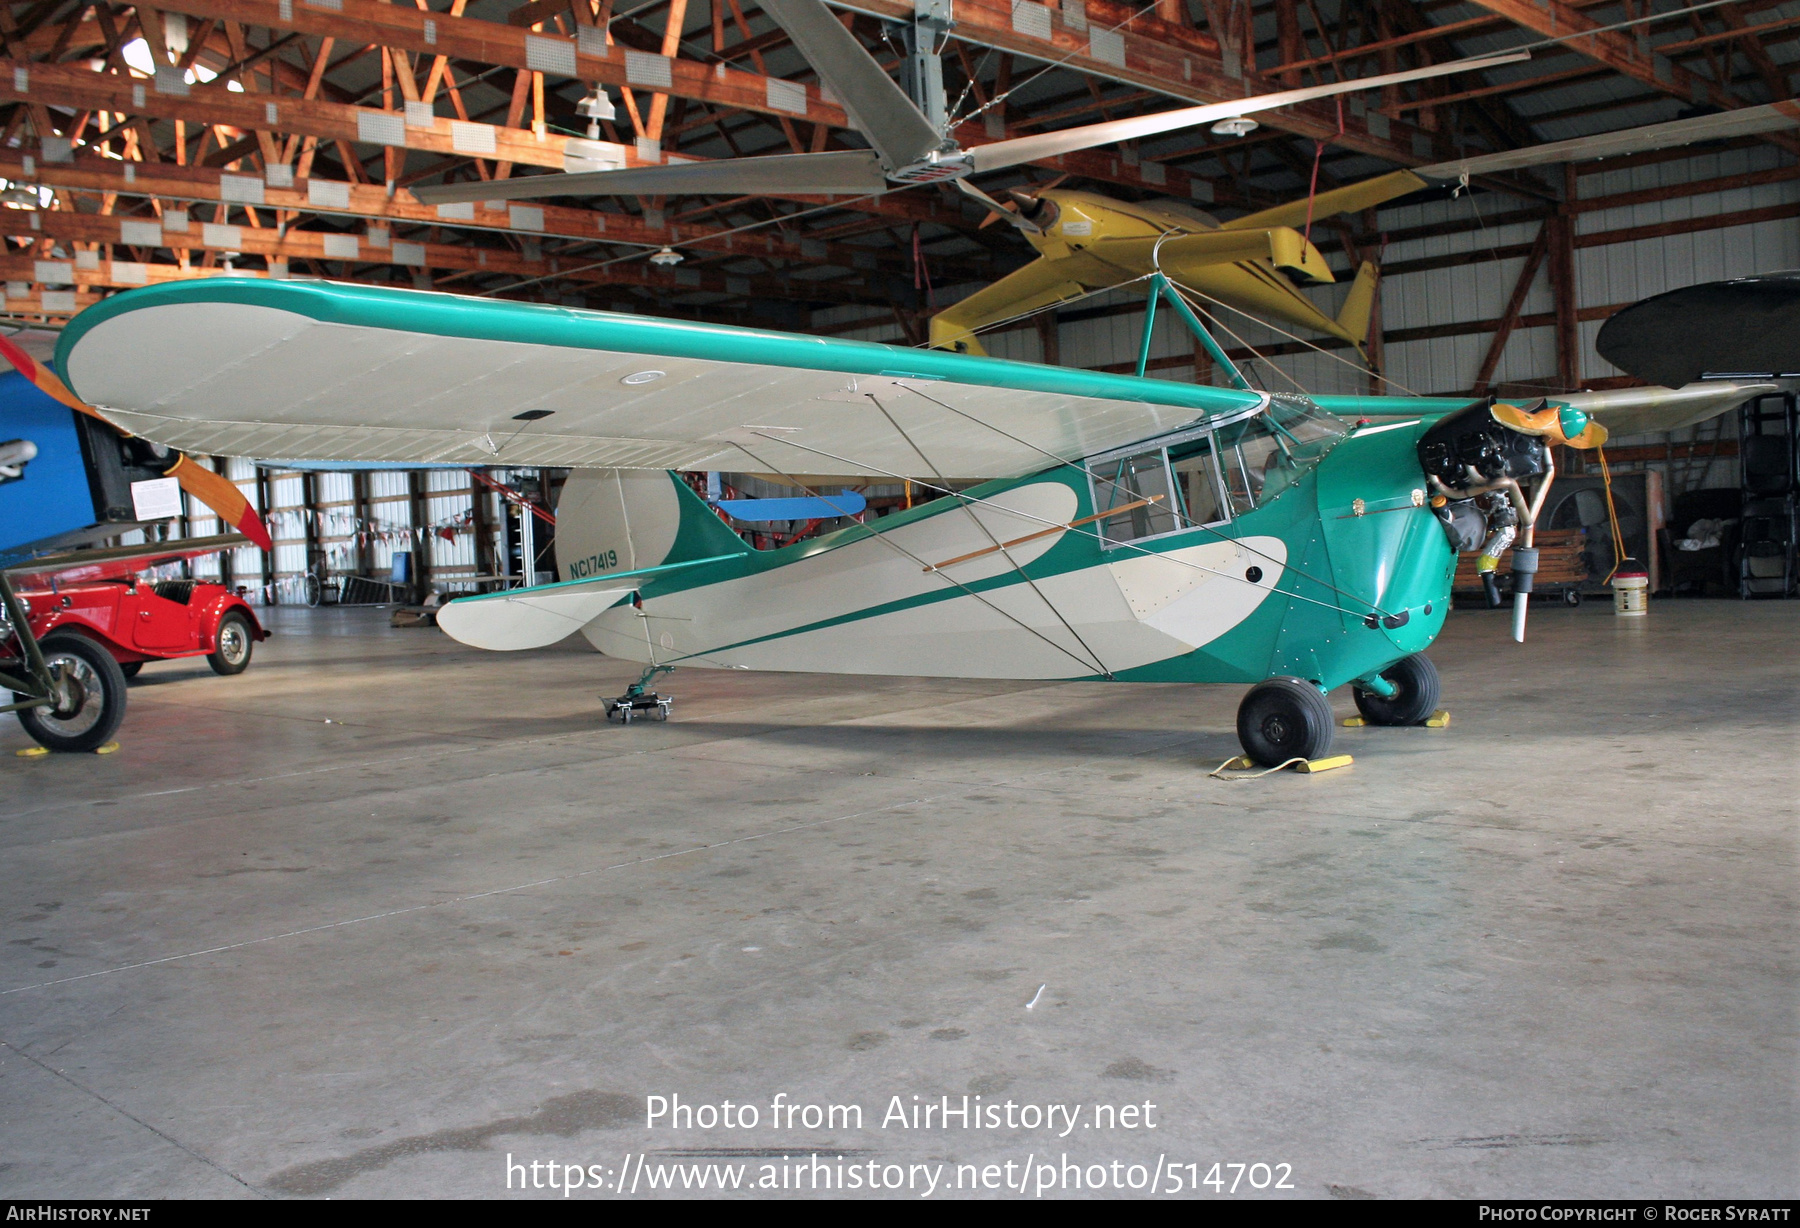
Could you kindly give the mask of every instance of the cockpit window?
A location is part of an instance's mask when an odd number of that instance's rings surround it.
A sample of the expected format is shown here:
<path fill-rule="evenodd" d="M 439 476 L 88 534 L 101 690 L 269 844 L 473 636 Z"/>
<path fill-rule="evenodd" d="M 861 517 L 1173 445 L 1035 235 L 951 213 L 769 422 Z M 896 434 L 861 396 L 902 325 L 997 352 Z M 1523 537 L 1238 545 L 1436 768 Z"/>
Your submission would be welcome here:
<path fill-rule="evenodd" d="M 1116 453 L 1090 462 L 1096 511 L 1119 511 L 1104 520 L 1104 537 L 1114 543 L 1133 541 L 1195 526 L 1216 524 L 1251 511 L 1283 493 L 1349 433 L 1344 423 L 1303 397 L 1272 395 L 1268 407 L 1258 414 L 1211 429 L 1195 427 L 1170 437 L 1160 445 L 1141 445 L 1124 456 Z"/>
<path fill-rule="evenodd" d="M 1186 525 L 1207 525 L 1229 520 L 1229 514 L 1223 510 L 1211 437 L 1207 437 L 1169 448 L 1171 468 L 1181 503 L 1181 511 Z"/>
<path fill-rule="evenodd" d="M 1167 533 L 1176 527 L 1175 514 L 1172 510 L 1163 448 L 1156 448 L 1139 454 L 1120 458 L 1094 466 L 1097 510 L 1104 512 L 1119 508 L 1119 514 L 1107 517 L 1103 523 L 1106 538 L 1117 543 Z"/>

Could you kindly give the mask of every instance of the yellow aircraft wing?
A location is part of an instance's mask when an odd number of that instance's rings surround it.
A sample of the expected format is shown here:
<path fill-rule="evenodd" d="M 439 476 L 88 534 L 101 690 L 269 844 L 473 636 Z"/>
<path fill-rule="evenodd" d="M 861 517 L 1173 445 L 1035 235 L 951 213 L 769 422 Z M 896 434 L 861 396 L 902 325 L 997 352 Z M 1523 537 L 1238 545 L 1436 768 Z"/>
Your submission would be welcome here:
<path fill-rule="evenodd" d="M 1310 216 L 1317 220 L 1373 207 L 1433 185 L 1410 170 L 1400 170 L 1368 180 L 1317 194 L 1311 201 Z M 1238 230 L 1304 226 L 1309 215 L 1309 201 L 1304 198 L 1222 223 L 1223 230 Z"/>
<path fill-rule="evenodd" d="M 1186 270 L 1253 260 L 1267 260 L 1278 269 L 1290 271 L 1322 284 L 1335 280 L 1322 255 L 1297 230 L 1280 225 L 1253 229 L 1231 228 L 1179 236 L 1163 240 L 1158 247 L 1155 239 L 1136 239 L 1098 244 L 1099 254 L 1108 259 L 1130 260 L 1134 267 L 1151 268 L 1153 253 L 1156 267 L 1176 277 Z"/>
<path fill-rule="evenodd" d="M 1059 262 L 1040 258 L 937 314 L 930 320 L 930 343 L 933 347 L 977 354 L 985 353 L 974 333 L 982 327 L 1013 316 L 1038 310 L 1084 293 L 1083 285 L 1069 278 Z"/>

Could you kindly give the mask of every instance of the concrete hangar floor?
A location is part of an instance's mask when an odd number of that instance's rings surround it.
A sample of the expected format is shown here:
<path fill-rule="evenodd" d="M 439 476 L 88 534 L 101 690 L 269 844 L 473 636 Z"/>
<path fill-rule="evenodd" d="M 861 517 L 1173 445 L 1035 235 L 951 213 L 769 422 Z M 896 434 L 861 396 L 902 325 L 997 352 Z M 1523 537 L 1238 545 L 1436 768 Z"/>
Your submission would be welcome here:
<path fill-rule="evenodd" d="M 804 1156 L 894 1194 L 940 1196 L 1038 1189 L 1055 1164 L 1050 1193 L 1089 1194 L 1093 1178 L 1240 1195 L 1793 1196 L 1796 1180 L 1797 606 L 1671 601 L 1627 622 L 1602 605 L 1537 611 L 1524 649 L 1487 613 L 1458 614 L 1435 650 L 1454 722 L 1447 730 L 1340 730 L 1352 770 L 1225 785 L 1204 773 L 1234 752 L 1236 689 L 982 683 L 684 672 L 672 723 L 605 726 L 598 708 L 634 671 L 576 646 L 512 656 L 467 651 L 433 630 L 389 630 L 380 612 L 279 610 L 248 674 L 215 679 L 203 664 L 151 664 L 135 687 L 119 754 L 22 759 L 23 732 L 1 724 L 0 1196 L 508 1196 L 558 1196 L 577 1165 L 586 1197 L 697 1179 L 669 1164 L 707 1164 L 810 1196 Z M 676 1098 L 716 1114 L 646 1126 L 647 1107 Z M 967 1097 L 974 1121 L 910 1116 Z M 840 1116 L 780 1120 L 776 1102 Z"/>

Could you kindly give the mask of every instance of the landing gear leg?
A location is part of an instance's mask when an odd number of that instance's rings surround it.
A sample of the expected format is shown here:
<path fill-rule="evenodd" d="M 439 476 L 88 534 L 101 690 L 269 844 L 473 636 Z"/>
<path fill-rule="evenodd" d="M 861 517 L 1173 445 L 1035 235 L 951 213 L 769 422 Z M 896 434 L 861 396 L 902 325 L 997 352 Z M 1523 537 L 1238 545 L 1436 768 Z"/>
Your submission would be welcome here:
<path fill-rule="evenodd" d="M 1237 722 L 1238 737 L 1247 757 L 1267 767 L 1275 767 L 1296 758 L 1309 761 L 1325 757 L 1331 746 L 1334 728 L 1330 705 L 1317 686 L 1303 679 L 1279 677 L 1266 680 L 1249 690 L 1240 706 Z"/>

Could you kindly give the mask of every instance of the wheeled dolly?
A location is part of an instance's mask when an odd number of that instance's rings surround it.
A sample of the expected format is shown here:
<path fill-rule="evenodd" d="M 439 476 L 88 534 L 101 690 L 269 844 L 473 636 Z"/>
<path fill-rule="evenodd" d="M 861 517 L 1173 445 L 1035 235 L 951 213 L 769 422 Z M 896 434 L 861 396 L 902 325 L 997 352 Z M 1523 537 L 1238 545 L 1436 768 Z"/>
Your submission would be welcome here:
<path fill-rule="evenodd" d="M 647 719 L 666 722 L 674 699 L 646 689 L 656 678 L 665 673 L 673 672 L 674 667 L 669 665 L 653 665 L 646 669 L 638 680 L 629 686 L 623 695 L 606 701 L 605 711 L 607 720 L 612 723 L 630 724 L 634 719 Z"/>
<path fill-rule="evenodd" d="M 663 697 L 651 691 L 634 695 L 629 693 L 608 701 L 606 707 L 606 718 L 609 722 L 627 724 L 636 719 L 667 721 L 674 696 Z"/>

